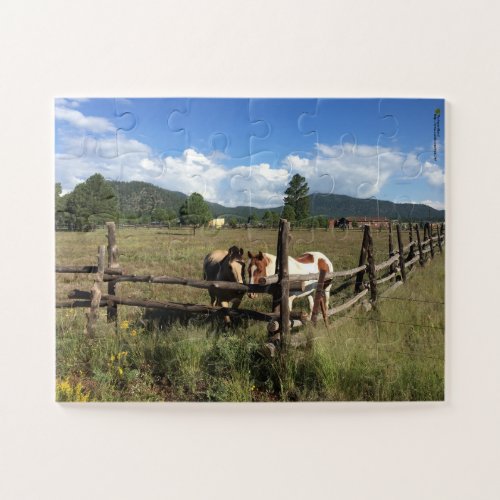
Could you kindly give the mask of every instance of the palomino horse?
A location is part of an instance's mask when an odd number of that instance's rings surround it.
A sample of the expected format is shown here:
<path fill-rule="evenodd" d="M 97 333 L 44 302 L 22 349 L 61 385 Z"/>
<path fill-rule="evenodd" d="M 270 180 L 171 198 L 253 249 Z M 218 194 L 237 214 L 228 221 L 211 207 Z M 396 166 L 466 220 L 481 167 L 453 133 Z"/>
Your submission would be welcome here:
<path fill-rule="evenodd" d="M 240 283 L 244 283 L 245 271 L 245 262 L 242 248 L 232 246 L 228 251 L 220 250 L 215 250 L 206 256 L 204 260 L 204 279 L 210 281 L 227 281 Z M 243 298 L 244 292 L 216 289 L 214 290 L 210 289 L 211 305 L 216 306 L 229 307 L 230 302 L 233 308 L 237 308 Z"/>
<path fill-rule="evenodd" d="M 307 252 L 297 258 L 289 257 L 288 264 L 289 270 L 289 274 L 303 274 L 318 273 L 322 270 L 329 272 L 333 272 L 333 266 L 331 262 L 323 253 L 317 252 Z M 250 284 L 258 284 L 260 278 L 275 274 L 276 258 L 274 255 L 260 252 L 254 256 L 249 250 L 248 255 L 249 259 L 247 265 Z M 291 311 L 294 298 L 308 297 L 311 315 L 314 302 L 313 293 L 317 286 L 317 281 L 304 281 L 304 291 L 291 291 L 289 297 L 289 306 Z M 324 288 L 326 304 L 328 308 L 330 294 L 331 282 L 326 282 L 327 286 Z M 255 298 L 255 294 L 249 293 L 249 298 Z"/>

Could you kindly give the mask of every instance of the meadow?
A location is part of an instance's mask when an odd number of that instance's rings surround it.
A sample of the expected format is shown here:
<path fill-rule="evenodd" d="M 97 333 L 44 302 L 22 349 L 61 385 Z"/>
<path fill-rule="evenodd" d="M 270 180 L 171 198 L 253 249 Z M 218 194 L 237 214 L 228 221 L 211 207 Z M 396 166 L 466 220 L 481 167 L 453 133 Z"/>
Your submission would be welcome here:
<path fill-rule="evenodd" d="M 384 298 L 384 286 L 380 287 L 381 296 L 375 308 L 367 311 L 361 304 L 332 319 L 327 327 L 320 321 L 315 329 L 310 323 L 294 335 L 296 345 L 282 358 L 268 358 L 261 351 L 267 337 L 265 324 L 249 320 L 236 323 L 228 328 L 203 316 L 167 317 L 135 307 L 119 306 L 118 328 L 106 322 L 106 309 L 101 309 L 96 336 L 90 339 L 85 333 L 86 309 L 57 309 L 56 314 L 56 400 L 63 401 L 355 401 L 442 400 L 444 396 L 444 254 L 438 254 L 423 267 L 416 265 L 405 284 Z M 253 252 L 260 250 L 275 254 L 277 231 L 268 229 L 199 229 L 194 236 L 191 231 L 178 228 L 125 228 L 117 231 L 120 264 L 126 273 L 178 276 L 202 279 L 202 258 L 214 248 L 226 249 L 235 244 Z M 361 231 L 315 230 L 292 231 L 290 254 L 295 257 L 308 250 L 322 251 L 332 260 L 335 271 L 357 266 L 362 236 Z M 106 244 L 105 230 L 99 229 L 90 233 L 56 232 L 56 264 L 61 265 L 95 265 L 98 245 Z M 137 298 L 209 304 L 208 291 L 182 286 L 136 283 L 119 283 L 117 295 Z M 93 278 L 89 275 L 58 274 L 56 280 L 56 298 L 63 301 L 71 289 L 90 290 Z M 373 231 L 376 262 L 388 259 L 387 231 Z M 269 312 L 272 298 L 264 294 L 256 299 L 244 298 L 241 307 Z M 330 306 L 337 305 L 351 293 L 354 285 L 331 299 Z M 307 300 L 294 302 L 294 309 L 306 308 Z"/>

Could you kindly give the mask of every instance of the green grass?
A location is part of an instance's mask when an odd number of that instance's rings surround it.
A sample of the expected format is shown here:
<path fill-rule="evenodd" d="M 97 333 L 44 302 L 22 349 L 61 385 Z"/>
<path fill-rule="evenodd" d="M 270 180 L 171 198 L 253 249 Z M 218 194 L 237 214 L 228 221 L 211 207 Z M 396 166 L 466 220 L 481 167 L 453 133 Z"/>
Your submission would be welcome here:
<path fill-rule="evenodd" d="M 291 348 L 285 357 L 270 359 L 262 354 L 262 347 L 266 340 L 265 324 L 251 321 L 225 328 L 202 317 L 182 318 L 168 322 L 150 319 L 141 308 L 119 306 L 119 329 L 107 324 L 103 309 L 95 338 L 89 339 L 85 334 L 85 309 L 57 310 L 57 399 L 77 401 L 337 401 L 443 400 L 444 393 L 444 255 L 438 255 L 423 268 L 417 267 L 411 272 L 405 285 L 400 287 L 388 298 L 381 297 L 376 308 L 368 311 L 361 307 L 350 308 L 343 316 L 330 321 L 328 329 L 321 323 L 314 329 L 311 324 L 294 334 L 294 338 L 310 340 Z M 276 232 L 265 230 L 198 231 L 195 237 L 177 230 L 127 229 L 118 232 L 120 262 L 126 273 L 182 276 L 201 278 L 203 256 L 211 250 L 238 244 L 247 249 L 274 252 Z M 308 250 L 320 250 L 332 259 L 335 270 L 357 266 L 361 234 L 357 231 L 331 233 L 317 230 L 293 232 L 291 255 L 297 255 Z M 56 260 L 59 265 L 86 265 L 94 263 L 98 245 L 106 243 L 105 232 L 97 231 L 93 233 L 57 233 Z M 117 294 L 132 297 L 209 304 L 207 291 L 179 286 L 120 283 Z M 84 275 L 57 275 L 57 298 L 64 299 L 71 288 L 90 289 L 92 278 Z M 374 241 L 377 262 L 387 259 L 387 232 L 375 232 Z M 262 296 L 255 300 L 244 298 L 242 307 L 263 310 L 270 310 L 270 297 Z M 294 308 L 306 307 L 304 301 L 296 301 Z M 334 297 L 330 305 L 339 303 L 343 297 Z M 344 293 L 352 294 L 352 287 Z"/>

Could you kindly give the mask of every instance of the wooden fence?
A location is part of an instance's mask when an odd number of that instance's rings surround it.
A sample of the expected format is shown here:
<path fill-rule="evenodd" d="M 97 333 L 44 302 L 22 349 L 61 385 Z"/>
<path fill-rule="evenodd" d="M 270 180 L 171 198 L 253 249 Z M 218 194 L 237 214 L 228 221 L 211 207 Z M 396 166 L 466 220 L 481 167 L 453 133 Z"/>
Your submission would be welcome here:
<path fill-rule="evenodd" d="M 416 264 L 423 266 L 428 258 L 433 258 L 436 251 L 442 252 L 444 241 L 444 225 L 425 223 L 421 238 L 419 225 L 410 225 L 408 244 L 404 245 L 400 224 L 396 225 L 397 249 L 394 248 L 392 225 L 388 228 L 388 259 L 376 265 L 370 225 L 364 226 L 358 266 L 352 269 L 308 274 L 290 275 L 288 265 L 290 234 L 290 223 L 283 219 L 279 222 L 275 274 L 260 279 L 258 284 L 242 284 L 233 282 L 196 280 L 180 277 L 124 274 L 119 264 L 115 223 L 107 222 L 107 248 L 103 245 L 99 246 L 97 266 L 56 266 L 56 273 L 95 273 L 94 283 L 90 291 L 72 290 L 66 300 L 56 304 L 57 308 L 74 307 L 88 307 L 87 334 L 94 336 L 100 307 L 107 307 L 107 322 L 117 322 L 117 306 L 122 305 L 196 313 L 213 314 L 232 317 L 244 317 L 268 323 L 268 347 L 273 353 L 277 346 L 283 353 L 289 345 L 291 329 L 302 326 L 308 320 L 308 314 L 289 310 L 289 291 L 302 290 L 313 281 L 317 283 L 311 320 L 316 324 L 320 311 L 326 324 L 329 316 L 335 315 L 353 306 L 369 293 L 369 303 L 376 305 L 379 285 L 391 281 L 404 283 L 407 278 L 407 272 Z M 138 282 L 182 285 L 209 290 L 215 289 L 272 294 L 272 312 L 266 312 L 163 301 L 141 300 L 116 296 L 116 287 L 121 282 Z M 331 291 L 332 296 L 351 285 L 350 280 L 355 277 L 354 295 L 340 305 L 329 309 L 325 301 L 324 288 L 339 278 L 346 280 Z M 102 293 L 103 284 L 107 282 L 107 294 Z M 107 267 L 105 261 L 106 249 L 108 254 Z M 414 241 L 413 230 L 416 236 Z"/>

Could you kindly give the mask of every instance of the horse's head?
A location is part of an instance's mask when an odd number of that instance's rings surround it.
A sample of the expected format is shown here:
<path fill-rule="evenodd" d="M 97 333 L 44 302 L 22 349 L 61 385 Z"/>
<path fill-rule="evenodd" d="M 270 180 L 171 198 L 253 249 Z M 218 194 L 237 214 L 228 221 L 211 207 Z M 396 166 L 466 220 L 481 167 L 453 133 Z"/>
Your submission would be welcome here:
<path fill-rule="evenodd" d="M 245 283 L 245 262 L 244 258 L 243 249 L 233 246 L 229 248 L 227 257 L 226 257 L 228 265 L 229 270 L 235 282 L 240 283 Z"/>
<path fill-rule="evenodd" d="M 248 250 L 248 257 L 249 259 L 247 263 L 249 282 L 248 280 L 249 284 L 258 284 L 261 277 L 267 277 L 267 267 L 270 263 L 270 259 L 261 252 L 263 251 L 259 251 L 258 254 L 253 254 Z M 248 293 L 249 298 L 254 299 L 257 294 L 253 293 Z"/>

